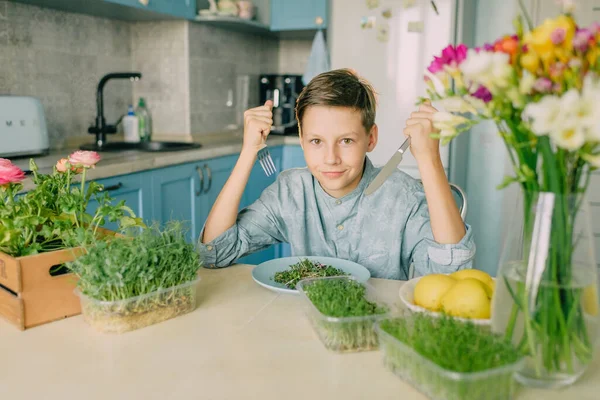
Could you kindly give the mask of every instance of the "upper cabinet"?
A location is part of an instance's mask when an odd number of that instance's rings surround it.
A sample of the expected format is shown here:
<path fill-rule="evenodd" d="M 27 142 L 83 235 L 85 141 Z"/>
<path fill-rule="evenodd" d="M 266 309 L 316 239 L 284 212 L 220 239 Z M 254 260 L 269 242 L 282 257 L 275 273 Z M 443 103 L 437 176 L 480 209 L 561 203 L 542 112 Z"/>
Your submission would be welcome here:
<path fill-rule="evenodd" d="M 122 5 L 152 12 L 159 14 L 188 19 L 194 18 L 196 11 L 196 0 L 103 0 L 109 3 L 121 4 Z"/>
<path fill-rule="evenodd" d="M 101 17 L 115 19 L 136 21 L 170 19 L 193 19 L 196 14 L 196 0 L 14 0 L 18 2 L 70 12 L 86 14 Z"/>
<path fill-rule="evenodd" d="M 328 0 L 271 0 L 271 13 L 270 18 L 272 31 L 314 30 L 321 28 L 326 29 L 328 20 Z"/>

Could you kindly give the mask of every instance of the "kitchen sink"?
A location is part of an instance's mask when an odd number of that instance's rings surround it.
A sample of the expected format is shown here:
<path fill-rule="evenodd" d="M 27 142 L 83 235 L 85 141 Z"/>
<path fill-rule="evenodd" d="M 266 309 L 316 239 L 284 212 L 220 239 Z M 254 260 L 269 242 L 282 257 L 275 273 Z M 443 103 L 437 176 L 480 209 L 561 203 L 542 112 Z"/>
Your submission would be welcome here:
<path fill-rule="evenodd" d="M 178 151 L 195 149 L 201 147 L 200 143 L 177 142 L 150 141 L 150 142 L 131 143 L 125 142 L 109 142 L 100 148 L 94 143 L 81 146 L 81 150 L 89 150 L 103 152 L 113 152 L 133 150 L 152 152 L 159 152 Z"/>

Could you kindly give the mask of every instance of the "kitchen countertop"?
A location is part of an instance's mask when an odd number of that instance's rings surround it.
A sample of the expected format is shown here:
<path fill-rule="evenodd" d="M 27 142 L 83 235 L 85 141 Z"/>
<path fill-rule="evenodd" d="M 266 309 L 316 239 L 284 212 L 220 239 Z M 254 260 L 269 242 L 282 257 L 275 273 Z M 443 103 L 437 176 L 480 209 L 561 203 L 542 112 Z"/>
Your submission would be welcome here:
<path fill-rule="evenodd" d="M 240 153 L 242 146 L 242 138 L 240 134 L 225 134 L 220 136 L 204 137 L 200 136 L 197 141 L 202 144 L 201 148 L 189 150 L 169 152 L 146 152 L 135 150 L 116 152 L 101 152 L 102 159 L 94 169 L 88 171 L 86 179 L 98 179 L 127 174 L 184 163 L 191 162 Z M 59 151 L 55 150 L 44 156 L 33 157 L 41 173 L 47 174 L 52 172 L 53 167 L 59 159 L 66 157 L 78 148 L 67 148 Z M 288 144 L 293 145 L 299 145 L 299 136 L 290 136 L 270 135 L 267 142 L 268 146 L 276 146 Z M 14 164 L 25 170 L 29 170 L 29 158 L 13 160 Z M 23 181 L 23 191 L 31 190 L 34 186 L 30 177 Z"/>
<path fill-rule="evenodd" d="M 313 399 L 385 399 L 426 400 L 424 396 L 383 367 L 380 351 L 340 354 L 327 351 L 317 337 L 303 313 L 300 296 L 276 294 L 258 285 L 251 278 L 251 266 L 239 265 L 219 270 L 201 269 L 200 275 L 198 308 L 193 312 L 159 324 L 120 335 L 100 334 L 86 324 L 80 315 L 21 332 L 0 319 L 0 398 L 13 400 L 52 399 L 201 399 L 205 400 L 272 399 L 302 400 Z M 560 391 L 521 389 L 516 399 L 562 400 L 569 398 L 580 400 L 597 399 L 600 386 L 600 353 L 593 365 L 576 385 Z M 402 282 L 371 278 L 370 282 L 385 297 L 396 297 Z"/>

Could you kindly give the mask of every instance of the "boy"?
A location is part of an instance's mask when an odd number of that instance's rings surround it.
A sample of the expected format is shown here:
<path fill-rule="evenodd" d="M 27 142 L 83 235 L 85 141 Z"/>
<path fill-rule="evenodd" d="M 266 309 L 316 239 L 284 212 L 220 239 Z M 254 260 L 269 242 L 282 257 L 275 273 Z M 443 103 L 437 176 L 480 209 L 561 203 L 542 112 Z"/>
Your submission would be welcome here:
<path fill-rule="evenodd" d="M 324 73 L 314 78 L 300 94 L 296 107 L 301 144 L 308 167 L 282 171 L 275 182 L 266 189 L 255 203 L 238 213 L 239 203 L 261 145 L 269 133 L 272 124 L 271 101 L 245 112 L 243 147 L 236 165 L 212 208 L 200 237 L 200 251 L 208 267 L 228 266 L 238 258 L 280 242 L 290 242 L 293 256 L 314 255 L 335 257 L 354 261 L 368 268 L 374 278 L 409 279 L 410 264 L 414 263 L 415 275 L 452 272 L 458 269 L 470 268 L 475 251 L 470 228 L 464 224 L 454 200 L 440 159 L 439 141 L 431 138 L 433 114 L 437 111 L 429 105 L 423 105 L 408 119 L 404 133 L 411 138 L 411 151 L 418 163 L 422 184 L 400 170 L 394 171 L 377 191 L 366 197 L 363 192 L 379 171 L 366 156 L 377 144 L 378 130 L 375 120 L 376 100 L 371 86 L 346 68 Z"/>

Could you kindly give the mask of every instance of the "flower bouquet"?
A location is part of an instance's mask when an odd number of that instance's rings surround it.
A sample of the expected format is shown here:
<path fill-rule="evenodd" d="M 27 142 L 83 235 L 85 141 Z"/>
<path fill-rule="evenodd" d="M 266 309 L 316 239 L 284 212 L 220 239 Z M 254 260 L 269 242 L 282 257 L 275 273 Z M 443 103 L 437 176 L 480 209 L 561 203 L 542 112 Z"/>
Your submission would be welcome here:
<path fill-rule="evenodd" d="M 512 163 L 514 175 L 505 178 L 499 188 L 515 183 L 520 185 L 520 211 L 507 234 L 499 268 L 498 286 L 493 301 L 492 328 L 511 338 L 528 357 L 525 366 L 518 374 L 518 379 L 529 385 L 549 387 L 571 384 L 582 374 L 592 358 L 598 308 L 596 263 L 585 195 L 589 185 L 591 172 L 600 165 L 600 25 L 579 27 L 572 14 L 571 3 L 567 1 L 565 13 L 533 27 L 521 1 L 522 16 L 515 18 L 515 34 L 502 37 L 492 44 L 470 49 L 463 45 L 447 47 L 430 65 L 425 78 L 429 96 L 446 110 L 435 114 L 433 123 L 443 144 L 483 120 L 490 120 L 496 124 Z"/>

